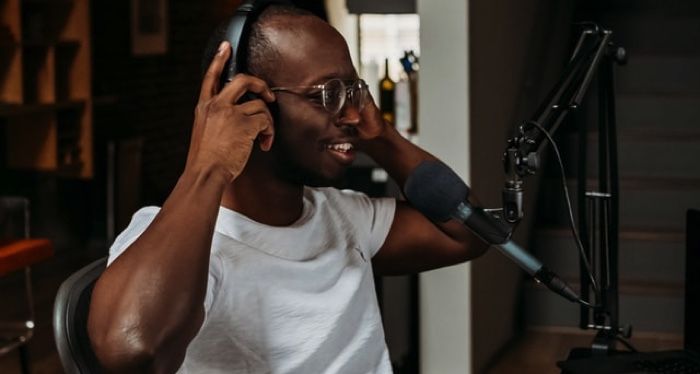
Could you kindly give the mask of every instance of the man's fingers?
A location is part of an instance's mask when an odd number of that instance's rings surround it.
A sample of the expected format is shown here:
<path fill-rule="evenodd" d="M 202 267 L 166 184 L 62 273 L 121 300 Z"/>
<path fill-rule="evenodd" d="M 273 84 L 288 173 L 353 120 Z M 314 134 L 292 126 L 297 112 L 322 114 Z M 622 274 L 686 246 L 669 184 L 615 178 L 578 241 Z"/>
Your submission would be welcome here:
<path fill-rule="evenodd" d="M 259 99 L 255 99 L 241 104 L 239 106 L 241 111 L 246 115 L 251 116 L 263 112 L 269 112 L 268 108 L 265 102 Z"/>
<path fill-rule="evenodd" d="M 364 103 L 363 110 L 368 108 L 372 110 L 373 111 L 378 110 L 378 108 L 374 99 L 371 93 L 367 90 Z"/>
<path fill-rule="evenodd" d="M 255 120 L 255 123 L 258 124 L 258 131 L 257 140 L 262 150 L 267 151 L 271 148 L 274 138 L 274 128 L 272 116 L 266 104 L 261 100 L 257 99 L 241 104 L 240 108 L 243 113 Z"/>
<path fill-rule="evenodd" d="M 219 46 L 216 54 L 212 60 L 203 80 L 200 93 L 200 102 L 209 100 L 212 97 L 217 94 L 218 91 L 221 74 L 226 62 L 231 55 L 231 47 L 228 41 L 223 41 Z"/>
<path fill-rule="evenodd" d="M 253 76 L 245 74 L 237 74 L 232 81 L 223 88 L 218 97 L 225 102 L 234 103 L 238 102 L 243 95 L 247 92 L 255 93 L 260 98 L 267 102 L 271 102 L 275 101 L 275 97 L 265 81 Z"/>
<path fill-rule="evenodd" d="M 250 117 L 257 117 L 255 122 L 259 124 L 258 130 L 262 133 L 265 133 L 269 129 L 273 128 L 273 119 L 271 114 L 266 104 L 261 100 L 257 99 L 245 103 L 240 105 L 240 108 L 243 114 Z"/>

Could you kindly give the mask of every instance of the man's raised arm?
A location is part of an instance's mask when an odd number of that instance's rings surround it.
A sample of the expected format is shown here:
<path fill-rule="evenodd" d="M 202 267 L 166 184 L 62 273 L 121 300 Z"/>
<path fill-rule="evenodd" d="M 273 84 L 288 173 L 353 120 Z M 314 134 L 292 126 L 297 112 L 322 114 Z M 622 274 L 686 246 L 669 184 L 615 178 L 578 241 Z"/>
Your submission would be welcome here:
<path fill-rule="evenodd" d="M 385 243 L 373 259 L 373 265 L 378 273 L 388 275 L 412 273 L 452 265 L 472 259 L 484 253 L 488 247 L 484 242 L 458 222 L 433 223 L 406 202 L 399 202 L 393 223 Z M 434 156 L 415 145 L 399 134 L 395 129 L 384 122 L 379 111 L 374 103 L 370 101 L 361 114 L 361 120 L 357 126 L 360 136 L 363 140 L 362 149 L 389 173 L 388 174 L 402 187 L 415 168 L 422 162 L 428 160 L 437 160 Z"/>
<path fill-rule="evenodd" d="M 186 167 L 172 192 L 151 224 L 106 270 L 97 282 L 93 292 L 88 324 L 88 331 L 97 356 L 103 366 L 110 372 L 173 372 L 182 364 L 187 346 L 199 330 L 204 320 L 204 302 L 206 293 L 212 237 L 224 188 L 240 174 L 247 162 L 256 138 L 264 151 L 270 150 L 273 139 L 272 119 L 264 101 L 273 102 L 275 97 L 264 82 L 251 76 L 239 75 L 219 92 L 217 87 L 224 64 L 231 54 L 229 43 L 222 43 L 204 78 L 197 107 Z M 265 100 L 257 99 L 239 105 L 235 104 L 246 91 L 254 92 Z"/>

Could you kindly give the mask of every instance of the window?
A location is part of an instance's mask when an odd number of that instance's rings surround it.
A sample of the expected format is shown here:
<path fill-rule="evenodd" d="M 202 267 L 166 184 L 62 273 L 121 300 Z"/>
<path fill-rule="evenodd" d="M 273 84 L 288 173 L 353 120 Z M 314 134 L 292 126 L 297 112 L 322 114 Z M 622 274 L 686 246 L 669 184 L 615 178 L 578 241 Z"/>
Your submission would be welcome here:
<path fill-rule="evenodd" d="M 376 90 L 378 80 L 384 76 L 384 59 L 389 58 L 389 73 L 392 80 L 397 81 L 403 69 L 399 61 L 404 55 L 404 51 L 412 50 L 418 56 L 420 55 L 419 40 L 419 16 L 415 14 L 392 14 L 388 15 L 370 14 L 358 16 L 360 38 L 359 42 L 361 63 L 360 72 L 372 89 Z M 375 91 L 371 91 L 376 98 Z"/>

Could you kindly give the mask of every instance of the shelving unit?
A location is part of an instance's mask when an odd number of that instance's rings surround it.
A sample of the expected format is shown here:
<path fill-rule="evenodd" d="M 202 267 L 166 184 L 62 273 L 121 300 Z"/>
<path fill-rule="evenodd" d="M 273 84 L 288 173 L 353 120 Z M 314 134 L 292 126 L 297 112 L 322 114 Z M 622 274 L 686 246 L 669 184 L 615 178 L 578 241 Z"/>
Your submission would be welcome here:
<path fill-rule="evenodd" d="M 68 177 L 91 178 L 93 173 L 92 154 L 92 102 L 91 85 L 89 0 L 0 0 L 0 126 L 4 127 L 6 143 L 3 147 L 6 151 L 5 159 L 9 168 L 49 171 Z"/>

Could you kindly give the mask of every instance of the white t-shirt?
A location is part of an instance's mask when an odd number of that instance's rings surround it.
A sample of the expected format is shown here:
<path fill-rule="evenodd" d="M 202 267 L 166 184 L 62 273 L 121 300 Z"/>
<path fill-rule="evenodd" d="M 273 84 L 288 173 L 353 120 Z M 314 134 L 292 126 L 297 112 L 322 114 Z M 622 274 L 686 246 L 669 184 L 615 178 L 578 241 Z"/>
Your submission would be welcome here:
<path fill-rule="evenodd" d="M 206 317 L 201 329 L 189 345 L 179 373 L 296 373 L 305 374 L 328 373 L 392 373 L 376 298 L 370 260 L 382 245 L 389 231 L 395 213 L 395 199 L 371 199 L 360 193 L 329 188 L 305 188 L 303 214 L 295 223 L 286 227 L 273 227 L 256 222 L 232 210 L 220 207 L 213 240 L 205 305 Z M 120 234 L 110 250 L 109 263 L 122 253 L 147 227 L 159 211 L 158 207 L 144 207 L 135 214 L 128 228 Z"/>

